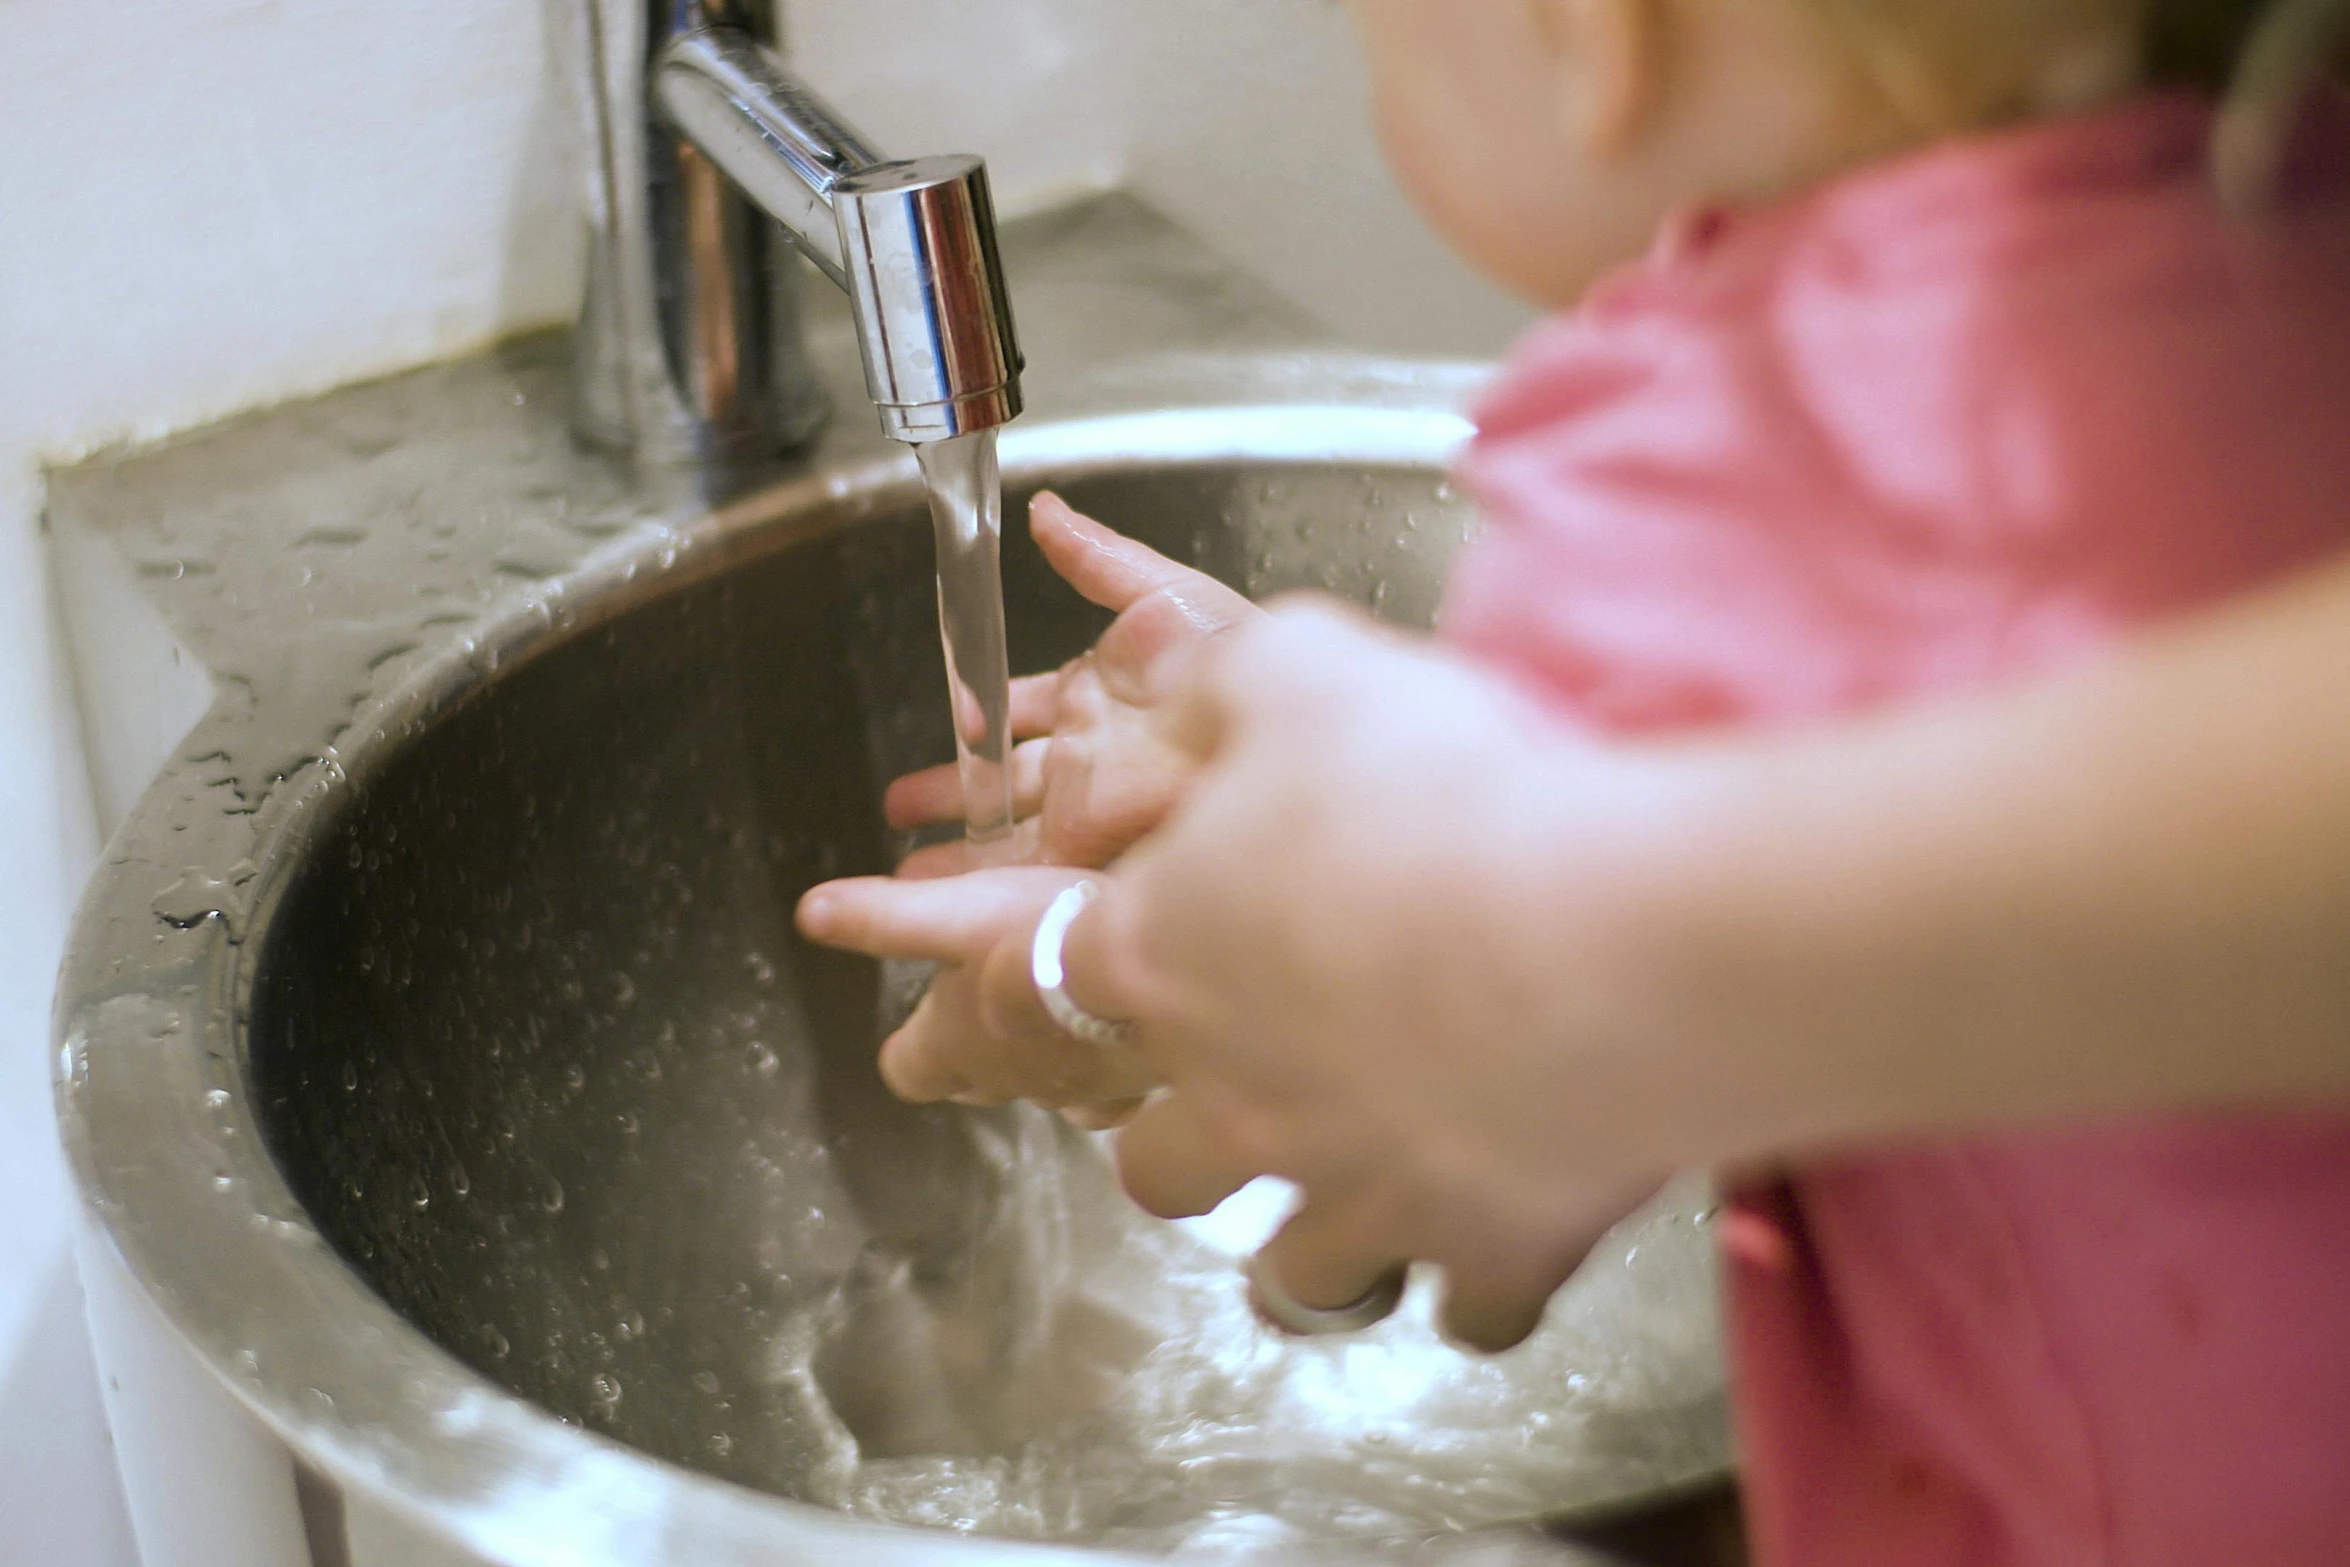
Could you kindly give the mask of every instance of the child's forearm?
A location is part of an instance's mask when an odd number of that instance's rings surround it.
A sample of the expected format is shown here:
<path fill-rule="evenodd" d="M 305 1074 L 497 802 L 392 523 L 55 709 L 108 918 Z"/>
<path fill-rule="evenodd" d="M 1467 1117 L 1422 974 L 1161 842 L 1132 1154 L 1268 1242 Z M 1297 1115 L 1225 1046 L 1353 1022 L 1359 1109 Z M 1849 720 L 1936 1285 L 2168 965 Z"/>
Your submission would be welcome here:
<path fill-rule="evenodd" d="M 1713 1080 L 1687 1129 L 1695 1153 L 1762 1156 L 1945 1127 L 2168 1109 L 2350 1101 L 2350 565 L 2172 632 L 2081 676 L 1981 703 L 1877 723 L 1760 753 L 1690 759 L 1711 781 L 1677 871 L 1637 902 L 1654 942 L 1646 990 L 1666 1006 L 1655 1037 L 1698 1042 Z"/>

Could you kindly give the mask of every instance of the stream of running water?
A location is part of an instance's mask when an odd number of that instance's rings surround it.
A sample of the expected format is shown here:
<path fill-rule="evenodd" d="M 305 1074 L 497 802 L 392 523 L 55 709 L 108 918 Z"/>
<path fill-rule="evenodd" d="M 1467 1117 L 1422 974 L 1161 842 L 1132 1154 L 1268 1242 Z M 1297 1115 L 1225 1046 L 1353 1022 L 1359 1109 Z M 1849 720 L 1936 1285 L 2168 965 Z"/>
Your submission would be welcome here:
<path fill-rule="evenodd" d="M 1014 827 L 1008 651 L 1000 560 L 1002 506 L 996 432 L 991 429 L 916 447 L 934 521 L 940 618 L 969 840 L 982 848 L 1008 843 Z"/>

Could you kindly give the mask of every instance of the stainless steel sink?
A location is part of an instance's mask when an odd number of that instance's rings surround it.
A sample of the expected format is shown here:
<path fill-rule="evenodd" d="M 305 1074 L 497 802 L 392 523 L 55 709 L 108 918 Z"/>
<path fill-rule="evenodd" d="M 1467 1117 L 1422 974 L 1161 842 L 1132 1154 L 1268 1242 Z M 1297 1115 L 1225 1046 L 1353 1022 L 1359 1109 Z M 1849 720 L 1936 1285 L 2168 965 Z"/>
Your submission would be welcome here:
<path fill-rule="evenodd" d="M 731 508 L 646 502 L 551 434 L 549 349 L 373 389 L 245 439 L 267 480 L 221 479 L 221 454 L 143 459 L 60 490 L 68 514 L 116 518 L 106 549 L 145 570 L 167 632 L 210 669 L 214 703 L 122 831 L 83 912 L 60 1001 L 62 1114 L 92 1210 L 99 1317 L 167 1329 L 112 1358 L 138 1378 L 160 1340 L 232 1395 L 238 1475 L 283 1466 L 302 1552 L 283 1561 L 641 1564 L 1065 1559 L 1047 1540 L 1162 1546 L 1221 1495 L 1327 1495 L 1330 1526 L 1195 1534 L 1197 1549 L 1379 1533 L 1350 1557 L 1590 1560 L 1562 1541 L 1509 1533 L 1412 1543 L 1446 1524 L 1631 1507 L 1718 1479 L 1728 1463 L 1698 1199 L 1652 1214 L 1604 1253 L 1533 1351 L 1488 1368 L 1431 1361 L 1422 1320 L 1351 1351 L 1256 1340 L 1215 1237 L 1147 1222 L 1118 1199 L 1095 1145 L 1042 1116 L 897 1105 L 871 1069 L 891 995 L 875 967 L 798 943 L 789 911 L 815 879 L 885 868 L 902 848 L 876 807 L 886 778 L 950 754 L 924 516 L 909 462 L 850 440 Z M 1470 515 L 1442 478 L 1466 371 L 1283 353 L 1105 375 L 1006 440 L 1011 514 L 1040 485 L 1253 593 L 1321 586 L 1422 624 Z M 1103 623 L 1015 537 L 1005 559 L 1015 665 L 1045 668 L 1084 648 Z M 1552 1461 L 1532 1491 L 1459 1467 L 1479 1417 L 1536 1409 Z M 383 501 L 460 459 L 511 524 L 450 530 L 446 499 Z M 1376 1470 L 1417 1502 L 1372 1523 L 1350 1476 Z M 211 511 L 164 503 L 198 469 L 214 475 Z M 1436 1394 L 1379 1389 L 1379 1375 L 1433 1378 Z M 336 506 L 374 508 L 375 526 L 337 531 Z M 356 493 L 328 481 L 356 460 L 370 476 Z M 391 432 L 354 458 L 352 430 Z"/>

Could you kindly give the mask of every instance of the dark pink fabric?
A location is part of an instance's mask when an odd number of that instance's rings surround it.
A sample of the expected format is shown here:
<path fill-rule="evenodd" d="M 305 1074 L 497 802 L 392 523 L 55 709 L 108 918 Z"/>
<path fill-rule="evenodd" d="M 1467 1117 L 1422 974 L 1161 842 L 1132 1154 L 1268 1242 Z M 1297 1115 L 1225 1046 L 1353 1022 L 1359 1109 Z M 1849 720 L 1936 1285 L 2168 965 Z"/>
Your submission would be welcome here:
<path fill-rule="evenodd" d="M 1445 635 L 1546 694 L 1566 720 L 1608 734 L 1802 723 L 1887 702 L 1963 690 L 2090 656 L 2136 626 L 2240 591 L 2350 546 L 2350 178 L 2323 153 L 2304 160 L 2284 214 L 2265 230 L 2234 227 L 2214 209 L 2202 174 L 2208 110 L 2164 97 L 2091 117 L 1937 147 L 1760 213 L 1696 215 L 1677 223 L 1653 256 L 1529 338 L 1486 405 L 1462 474 L 1490 517 L 1448 594 Z M 2271 1116 L 2124 1125 L 1854 1156 L 1733 1202 L 1723 1224 L 1751 1524 L 1766 1567 L 2192 1567 L 2350 1563 L 2350 1119 Z"/>

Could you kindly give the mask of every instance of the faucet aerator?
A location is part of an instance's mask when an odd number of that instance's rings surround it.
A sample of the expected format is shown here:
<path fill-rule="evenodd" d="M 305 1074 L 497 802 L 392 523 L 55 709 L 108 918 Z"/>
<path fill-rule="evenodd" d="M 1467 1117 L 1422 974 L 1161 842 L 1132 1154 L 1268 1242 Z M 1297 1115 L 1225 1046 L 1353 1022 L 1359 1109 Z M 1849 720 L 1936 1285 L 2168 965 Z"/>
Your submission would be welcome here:
<path fill-rule="evenodd" d="M 889 161 L 795 74 L 746 22 L 772 14 L 734 4 L 646 8 L 640 0 L 588 0 L 601 201 L 581 342 L 580 426 L 592 441 L 629 448 L 641 464 L 699 463 L 709 468 L 792 450 L 813 438 L 823 417 L 793 304 L 791 267 L 761 213 L 851 299 L 869 390 L 887 436 L 919 445 L 996 428 L 1020 414 L 1022 362 L 1000 258 L 985 162 L 969 155 Z M 625 63 L 651 58 L 649 81 Z"/>

